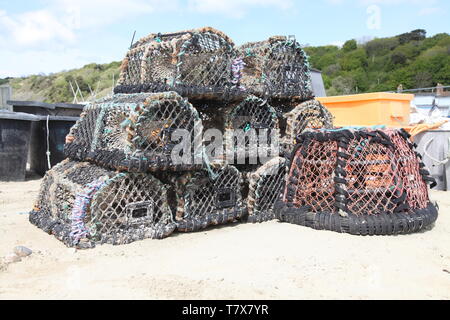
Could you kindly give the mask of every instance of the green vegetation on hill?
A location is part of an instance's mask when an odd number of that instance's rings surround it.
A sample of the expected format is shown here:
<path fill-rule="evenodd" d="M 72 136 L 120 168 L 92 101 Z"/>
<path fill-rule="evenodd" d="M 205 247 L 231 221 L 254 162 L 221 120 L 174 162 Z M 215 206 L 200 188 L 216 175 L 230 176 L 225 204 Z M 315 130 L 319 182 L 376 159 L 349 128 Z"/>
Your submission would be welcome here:
<path fill-rule="evenodd" d="M 34 75 L 24 78 L 17 78 L 9 79 L 9 83 L 13 88 L 13 99 L 18 100 L 33 100 L 42 101 L 50 103 L 63 102 L 73 102 L 74 96 L 70 85 L 72 85 L 77 92 L 77 83 L 85 100 L 92 99 L 91 92 L 97 93 L 97 98 L 105 96 L 111 92 L 113 85 L 113 79 L 117 80 L 119 76 L 120 62 L 113 62 L 108 64 L 91 64 L 87 65 L 82 68 L 48 75 Z M 78 95 L 78 100 L 82 101 L 81 95 Z"/>
<path fill-rule="evenodd" d="M 439 83 L 450 86 L 450 34 L 443 33 L 427 38 L 425 30 L 415 30 L 395 37 L 375 39 L 363 44 L 358 44 L 356 40 L 349 40 L 342 47 L 332 46 L 306 47 L 305 51 L 309 54 L 312 67 L 321 70 L 328 96 L 335 95 L 383 91 L 395 91 L 400 83 L 404 89 L 436 86 Z M 17 100 L 38 100 L 51 103 L 58 102 L 72 102 L 73 96 L 70 83 L 74 85 L 76 80 L 85 99 L 92 98 L 91 91 L 97 91 L 97 98 L 102 97 L 110 93 L 113 85 L 113 78 L 117 81 L 119 74 L 120 62 L 113 62 L 109 64 L 90 64 L 79 69 L 48 75 L 35 75 L 24 78 L 18 78 L 0 79 L 0 85 L 9 82 L 13 88 L 13 98 Z"/>
<path fill-rule="evenodd" d="M 312 67 L 322 70 L 325 85 L 328 95 L 335 95 L 383 91 L 395 91 L 400 83 L 404 89 L 411 88 L 422 88 L 435 86 L 439 83 L 446 85 L 450 85 L 450 34 L 443 33 L 427 38 L 425 30 L 415 30 L 411 32 L 389 38 L 375 39 L 359 46 L 355 40 L 349 40 L 341 48 L 334 46 L 306 47 L 305 51 L 309 54 Z"/>

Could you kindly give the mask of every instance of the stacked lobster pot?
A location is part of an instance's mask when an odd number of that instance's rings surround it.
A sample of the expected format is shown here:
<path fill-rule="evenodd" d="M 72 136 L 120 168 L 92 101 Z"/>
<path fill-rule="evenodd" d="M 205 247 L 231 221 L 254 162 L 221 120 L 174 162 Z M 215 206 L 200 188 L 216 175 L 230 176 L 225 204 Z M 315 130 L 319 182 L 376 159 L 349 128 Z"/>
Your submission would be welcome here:
<path fill-rule="evenodd" d="M 86 106 L 80 119 L 71 130 L 64 150 L 68 159 L 51 170 L 45 177 L 37 203 L 30 216 L 32 223 L 52 234 L 69 246 L 88 248 L 102 243 L 123 244 L 146 238 L 160 239 L 169 236 L 173 231 L 186 232 L 197 231 L 211 226 L 239 221 L 261 222 L 275 219 L 275 206 L 284 189 L 290 154 L 296 135 L 311 129 L 332 127 L 332 115 L 313 96 L 307 56 L 293 37 L 273 37 L 267 40 L 236 47 L 230 38 L 220 31 L 207 27 L 199 29 L 163 34 L 159 33 L 151 34 L 132 45 L 122 64 L 120 78 L 114 95 L 94 102 Z"/>
<path fill-rule="evenodd" d="M 210 164 L 206 171 L 191 171 L 184 175 L 172 179 L 177 186 L 184 184 L 187 188 L 176 187 L 178 202 L 175 218 L 180 224 L 179 230 L 193 231 L 208 226 L 211 222 L 227 222 L 247 215 L 249 221 L 260 222 L 274 219 L 274 204 L 281 194 L 285 179 L 287 161 L 284 157 L 290 154 L 295 136 L 306 130 L 316 128 L 332 128 L 332 115 L 314 97 L 311 85 L 310 68 L 306 54 L 294 37 L 275 36 L 264 41 L 247 43 L 237 48 L 231 39 L 222 32 L 208 27 L 199 29 L 170 33 L 154 33 L 140 40 L 132 46 L 123 62 L 119 83 L 115 90 L 117 94 L 173 90 L 188 100 L 198 112 L 203 126 L 203 145 L 207 160 L 202 162 L 228 163 L 240 176 L 240 187 L 236 189 L 228 187 L 211 187 L 217 184 L 200 177 L 207 175 L 211 177 L 226 177 L 215 172 Z M 198 195 L 193 190 L 199 190 L 198 181 L 206 181 L 205 189 L 212 189 L 209 195 Z M 220 133 L 221 150 L 212 149 L 211 137 L 219 138 L 212 130 Z M 202 205 L 193 205 L 193 199 L 207 199 L 208 204 L 198 200 Z M 232 210 L 224 210 L 223 205 L 232 205 Z M 214 200 L 214 195 L 227 201 Z M 221 219 L 216 215 L 221 212 Z M 192 217 L 191 221 L 184 218 Z"/>

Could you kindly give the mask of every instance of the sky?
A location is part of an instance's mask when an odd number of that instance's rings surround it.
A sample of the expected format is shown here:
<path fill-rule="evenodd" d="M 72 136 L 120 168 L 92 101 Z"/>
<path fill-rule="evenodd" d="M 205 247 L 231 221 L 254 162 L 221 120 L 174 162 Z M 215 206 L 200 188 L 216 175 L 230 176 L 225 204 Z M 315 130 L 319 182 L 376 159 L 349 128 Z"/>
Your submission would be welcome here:
<path fill-rule="evenodd" d="M 237 45 L 250 41 L 260 41 L 274 35 L 294 35 L 302 45 L 341 45 L 348 39 L 366 40 L 375 37 L 393 36 L 419 28 L 427 30 L 428 35 L 445 32 L 450 33 L 450 0 L 220 0 L 22 0 L 18 1 L 0 0 L 0 78 L 24 76 L 32 74 L 47 74 L 81 67 L 89 63 L 105 63 L 122 60 L 130 44 L 135 30 L 136 40 L 150 33 L 171 32 L 207 26 L 221 30 L 231 37 Z"/>

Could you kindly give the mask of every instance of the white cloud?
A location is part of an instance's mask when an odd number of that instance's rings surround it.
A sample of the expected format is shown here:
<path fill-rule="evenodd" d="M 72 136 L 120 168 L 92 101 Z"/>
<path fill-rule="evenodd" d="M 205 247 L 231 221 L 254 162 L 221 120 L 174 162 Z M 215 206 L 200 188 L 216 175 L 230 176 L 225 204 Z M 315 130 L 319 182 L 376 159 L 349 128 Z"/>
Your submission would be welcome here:
<path fill-rule="evenodd" d="M 152 0 L 46 0 L 44 6 L 38 10 L 31 10 L 13 14 L 0 9 L 0 58 L 2 62 L 0 69 L 0 77 L 11 76 L 18 76 L 43 72 L 53 72 L 81 66 L 94 61 L 99 63 L 112 61 L 112 57 L 101 57 L 102 53 L 98 56 L 93 57 L 84 52 L 80 52 L 81 38 L 92 30 L 97 30 L 123 20 L 166 10 L 174 11 L 179 9 L 178 1 Z"/>
<path fill-rule="evenodd" d="M 71 42 L 75 40 L 75 34 L 69 27 L 57 19 L 53 13 L 47 10 L 39 10 L 37 11 L 30 11 L 18 15 L 10 16 L 4 11 L 0 12 L 0 27 L 4 33 L 2 37 L 12 41 L 14 44 L 22 46 L 33 46 L 37 44 L 41 44 L 48 41 L 54 40 L 66 42 Z M 9 46 L 11 44 L 5 44 Z"/>
<path fill-rule="evenodd" d="M 116 0 L 47 0 L 47 6 L 39 10 L 33 11 L 27 11 L 19 14 L 11 15 L 4 11 L 0 11 L 0 36 L 9 40 L 16 45 L 33 47 L 37 44 L 42 46 L 48 42 L 70 43 L 74 41 L 78 30 L 86 29 L 108 25 L 119 21 L 125 18 L 131 18 L 140 15 L 150 14 L 157 11 L 178 9 L 178 1 L 151 0 L 128 0 L 128 1 Z"/>
<path fill-rule="evenodd" d="M 240 18 L 244 17 L 247 11 L 253 8 L 258 7 L 272 7 L 276 9 L 285 10 L 292 8 L 294 4 L 292 0 L 188 0 L 188 6 L 189 10 L 201 13 L 214 13 L 223 14 L 230 17 L 235 18 Z"/>
<path fill-rule="evenodd" d="M 75 25 L 83 29 L 105 25 L 120 21 L 125 18 L 130 18 L 155 12 L 168 7 L 165 3 L 170 3 L 169 1 L 155 0 L 126 0 L 128 1 L 119 0 L 50 0 L 52 10 L 72 14 L 72 18 L 75 19 Z"/>

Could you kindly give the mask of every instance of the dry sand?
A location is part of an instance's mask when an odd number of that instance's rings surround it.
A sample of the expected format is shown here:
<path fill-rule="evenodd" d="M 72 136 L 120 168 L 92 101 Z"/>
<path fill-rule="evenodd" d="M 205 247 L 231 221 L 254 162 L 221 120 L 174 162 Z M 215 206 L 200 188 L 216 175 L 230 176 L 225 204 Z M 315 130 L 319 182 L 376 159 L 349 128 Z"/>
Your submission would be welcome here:
<path fill-rule="evenodd" d="M 0 299 L 247 299 L 450 299 L 450 202 L 449 193 L 433 191 L 432 196 L 440 204 L 440 216 L 436 225 L 431 231 L 406 236 L 384 237 L 358 237 L 274 222 L 264 223 L 259 225 L 239 224 L 210 229 L 203 232 L 188 234 L 177 234 L 165 240 L 147 240 L 124 246 L 102 246 L 93 250 L 76 252 L 30 224 L 25 213 L 31 209 L 39 188 L 40 180 L 34 179 L 20 183 L 0 183 L 0 257 L 6 256 L 18 245 L 27 246 L 35 252 L 20 262 L 0 267 Z"/>

